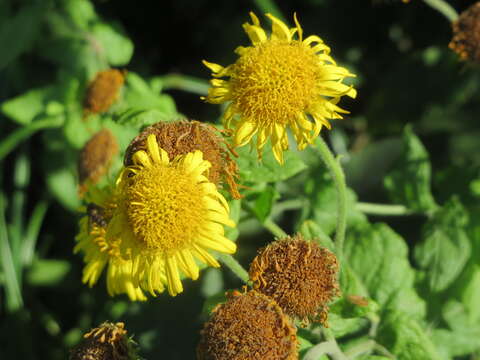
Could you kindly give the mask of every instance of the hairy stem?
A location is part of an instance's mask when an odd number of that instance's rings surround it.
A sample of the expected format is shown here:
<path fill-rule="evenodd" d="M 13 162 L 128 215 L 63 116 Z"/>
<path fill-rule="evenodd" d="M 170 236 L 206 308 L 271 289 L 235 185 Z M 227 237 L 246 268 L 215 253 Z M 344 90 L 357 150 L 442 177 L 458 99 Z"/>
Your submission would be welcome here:
<path fill-rule="evenodd" d="M 238 277 L 245 283 L 249 282 L 249 277 L 248 273 L 236 259 L 232 256 L 228 254 L 219 254 L 219 260 L 225 265 Z"/>
<path fill-rule="evenodd" d="M 316 147 L 315 147 L 330 172 L 335 184 L 337 193 L 337 223 L 335 237 L 335 245 L 337 258 L 342 262 L 343 250 L 343 246 L 346 228 L 346 188 L 345 177 L 341 166 L 339 160 L 334 157 L 328 146 L 322 138 L 318 137 L 315 141 Z"/>
<path fill-rule="evenodd" d="M 356 209 L 364 213 L 373 215 L 392 216 L 396 216 L 409 215 L 415 213 L 408 209 L 405 205 L 401 205 L 379 204 L 373 203 L 360 202 L 356 204 Z"/>

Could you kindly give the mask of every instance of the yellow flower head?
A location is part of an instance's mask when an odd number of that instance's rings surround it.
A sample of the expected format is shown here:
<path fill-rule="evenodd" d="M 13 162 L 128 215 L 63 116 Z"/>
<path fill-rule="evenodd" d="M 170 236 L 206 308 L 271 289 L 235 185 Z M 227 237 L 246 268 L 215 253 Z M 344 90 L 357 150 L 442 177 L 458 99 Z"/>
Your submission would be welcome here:
<path fill-rule="evenodd" d="M 213 267 L 219 267 L 217 260 L 210 254 L 209 250 L 232 254 L 236 251 L 236 244 L 225 238 L 223 225 L 234 227 L 235 223 L 229 218 L 229 208 L 227 202 L 205 175 L 211 164 L 203 158 L 202 151 L 196 151 L 181 155 L 170 161 L 167 153 L 159 147 L 155 135 L 151 134 L 147 137 L 146 149 L 135 152 L 132 157 L 133 164 L 125 167 L 117 180 L 115 206 L 101 238 L 109 246 L 116 245 L 115 249 L 103 251 L 98 245 L 96 251 L 87 252 L 87 267 L 94 267 L 88 260 L 92 258 L 108 258 L 111 265 L 113 257 L 118 258 L 121 265 L 115 263 L 108 269 L 107 284 L 110 295 L 127 292 L 132 300 L 142 300 L 144 290 L 154 296 L 167 288 L 172 297 L 184 290 L 180 278 L 181 273 L 194 280 L 199 277 L 199 267 L 197 260 Z M 91 271 L 94 275 L 86 276 L 83 281 L 95 282 L 103 262 L 97 261 L 99 265 Z M 83 242 L 93 239 L 90 233 Z M 92 248 L 91 244 L 82 248 Z"/>
<path fill-rule="evenodd" d="M 214 267 L 219 267 L 219 263 L 207 250 L 213 250 L 230 254 L 236 251 L 236 244 L 224 237 L 223 225 L 234 227 L 235 223 L 229 218 L 229 208 L 227 202 L 205 175 L 211 164 L 203 158 L 202 152 L 198 151 L 178 156 L 172 162 L 164 150 L 159 148 L 155 135 L 151 133 L 147 138 L 145 150 L 136 151 L 132 157 L 132 165 L 125 167 L 120 174 L 116 187 L 103 191 L 92 189 L 86 198 L 90 203 L 87 207 L 87 214 L 80 220 L 80 232 L 75 250 L 85 252 L 85 265 L 82 281 L 93 287 L 107 264 L 107 288 L 110 295 L 125 293 L 133 300 L 146 300 L 144 290 L 154 296 L 167 288 L 172 297 L 183 291 L 179 272 L 195 280 L 200 275 L 197 260 Z"/>
<path fill-rule="evenodd" d="M 243 26 L 253 45 L 248 47 L 238 47 L 236 51 L 240 58 L 233 64 L 226 67 L 206 61 L 202 62 L 212 71 L 211 87 L 205 101 L 217 104 L 230 101 L 223 117 L 225 127 L 234 131 L 234 146 L 244 146 L 257 134 L 257 141 L 256 145 L 259 157 L 267 139 L 271 139 L 274 155 L 278 162 L 283 163 L 283 151 L 288 148 L 287 128 L 291 128 L 299 149 L 303 149 L 317 137 L 323 125 L 330 129 L 329 119 L 341 119 L 340 113 L 349 113 L 336 105 L 343 94 L 355 98 L 356 92 L 352 87 L 342 83 L 345 77 L 354 77 L 347 69 L 338 66 L 329 54 L 330 50 L 318 36 L 313 35 L 303 39 L 303 31 L 296 17 L 294 19 L 296 26 L 290 29 L 281 21 L 270 14 L 265 14 L 272 22 L 272 31 L 269 38 L 254 13 L 250 13 L 253 24 L 245 23 Z"/>

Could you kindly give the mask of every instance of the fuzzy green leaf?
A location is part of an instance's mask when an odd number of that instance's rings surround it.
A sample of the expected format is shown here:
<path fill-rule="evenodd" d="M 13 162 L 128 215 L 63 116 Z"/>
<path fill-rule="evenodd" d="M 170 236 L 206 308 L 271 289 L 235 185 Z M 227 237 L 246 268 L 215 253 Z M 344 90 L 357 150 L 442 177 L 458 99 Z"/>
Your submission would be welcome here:
<path fill-rule="evenodd" d="M 265 147 L 263 153 L 263 158 L 259 162 L 256 152 L 252 150 L 247 146 L 240 147 L 236 150 L 239 155 L 237 161 L 240 171 L 240 177 L 242 181 L 251 183 L 264 182 L 276 182 L 285 180 L 297 174 L 306 168 L 306 166 L 295 151 L 285 151 L 284 156 L 285 161 L 283 165 L 279 164 L 275 159 L 269 143 Z"/>
<path fill-rule="evenodd" d="M 423 230 L 423 242 L 415 248 L 415 257 L 422 268 L 427 270 L 430 290 L 434 292 L 438 292 L 447 289 L 457 277 L 464 267 L 471 253 L 471 245 L 465 231 L 465 227 L 468 220 L 466 212 L 461 203 L 454 197 L 439 210 L 434 215 L 425 226 Z"/>
<path fill-rule="evenodd" d="M 305 194 L 306 198 L 310 199 L 310 206 L 306 206 L 302 209 L 301 222 L 307 219 L 314 221 L 326 234 L 330 235 L 335 231 L 337 223 L 337 193 L 334 182 L 324 168 L 313 170 L 311 177 L 306 180 L 305 187 Z M 356 195 L 351 189 L 347 188 L 347 225 L 366 222 L 366 216 L 355 209 Z"/>
<path fill-rule="evenodd" d="M 345 245 L 345 258 L 354 273 L 361 281 L 368 292 L 368 296 L 378 302 L 382 309 L 390 308 L 398 310 L 414 316 L 422 317 L 425 312 L 425 304 L 418 296 L 413 288 L 415 275 L 408 259 L 408 248 L 403 238 L 396 233 L 386 224 L 379 224 L 371 225 L 366 224 L 350 228 L 347 234 Z"/>
<path fill-rule="evenodd" d="M 428 154 L 420 140 L 413 132 L 410 127 L 406 127 L 404 131 L 403 140 L 403 152 L 395 163 L 393 168 L 384 179 L 384 184 L 391 198 L 394 203 L 402 204 L 413 210 L 424 211 L 434 210 L 437 206 L 431 192 L 430 184 L 431 180 L 431 168 Z"/>
<path fill-rule="evenodd" d="M 399 311 L 392 311 L 385 314 L 386 315 L 382 320 L 381 324 L 378 330 L 378 341 L 396 356 L 398 360 L 439 360 L 441 358 L 430 337 L 422 325 L 407 314 Z"/>
<path fill-rule="evenodd" d="M 113 66 L 125 66 L 130 60 L 133 54 L 134 45 L 132 41 L 123 34 L 119 26 L 115 24 L 97 23 L 92 28 L 92 34 L 98 41 L 103 50 L 109 64 Z"/>
<path fill-rule="evenodd" d="M 269 216 L 271 212 L 274 203 L 278 196 L 278 194 L 275 189 L 271 186 L 266 186 L 262 192 L 254 194 L 253 198 L 251 202 L 252 206 L 252 211 L 259 221 L 262 222 L 266 220 Z"/>

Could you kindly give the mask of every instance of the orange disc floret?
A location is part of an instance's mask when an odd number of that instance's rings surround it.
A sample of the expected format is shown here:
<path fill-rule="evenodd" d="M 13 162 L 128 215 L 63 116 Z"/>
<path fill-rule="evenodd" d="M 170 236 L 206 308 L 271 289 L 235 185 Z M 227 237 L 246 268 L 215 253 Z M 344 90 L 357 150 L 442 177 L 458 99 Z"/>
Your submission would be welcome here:
<path fill-rule="evenodd" d="M 71 350 L 69 360 L 134 360 L 138 359 L 134 346 L 134 342 L 127 337 L 127 332 L 124 328 L 124 324 L 120 322 L 115 324 L 109 322 L 105 322 L 98 327 L 93 329 L 84 335 L 84 341 Z"/>
<path fill-rule="evenodd" d="M 87 189 L 88 185 L 97 183 L 100 179 L 107 171 L 114 156 L 118 154 L 119 150 L 118 144 L 113 134 L 107 129 L 103 129 L 95 134 L 84 146 L 81 151 L 78 162 L 78 167 L 80 187 L 80 193 L 83 194 Z"/>
<path fill-rule="evenodd" d="M 339 267 L 337 259 L 334 254 L 327 249 L 319 246 L 315 242 L 306 242 L 300 234 L 278 240 L 259 250 L 257 255 L 251 263 L 249 273 L 254 289 L 274 299 L 287 314 L 301 319 L 305 322 L 309 319 L 320 322 L 327 326 L 328 304 L 335 296 L 339 295 L 339 288 L 337 277 Z"/>
<path fill-rule="evenodd" d="M 238 168 L 234 160 L 232 159 L 231 154 L 236 155 L 229 148 L 225 140 L 219 135 L 220 131 L 211 125 L 192 120 L 182 120 L 171 122 L 159 122 L 144 129 L 129 145 L 126 152 L 124 162 L 126 166 L 132 165 L 132 155 L 137 151 L 146 149 L 146 140 L 149 134 L 154 134 L 157 139 L 158 145 L 168 153 L 170 159 L 174 159 L 177 155 L 183 155 L 196 150 L 202 151 L 205 160 L 209 161 L 212 165 L 208 174 L 208 179 L 213 183 L 217 185 L 224 181 L 229 185 L 229 191 L 235 199 L 242 198 L 238 191 L 238 186 L 235 181 L 238 177 Z"/>
<path fill-rule="evenodd" d="M 106 112 L 110 107 L 118 98 L 119 91 L 123 84 L 125 79 L 125 71 L 114 69 L 109 69 L 97 73 L 93 81 L 89 84 L 84 101 L 84 108 L 85 114 Z"/>
<path fill-rule="evenodd" d="M 202 360 L 242 360 L 251 359 L 274 360 L 289 360 L 298 359 L 296 329 L 275 301 L 253 290 L 243 294 L 238 292 L 232 293 L 226 303 L 217 306 L 213 311 L 211 319 L 205 324 L 201 334 L 201 340 L 197 349 L 197 359 Z"/>
<path fill-rule="evenodd" d="M 480 2 L 477 2 L 461 13 L 458 19 L 452 23 L 453 31 L 453 38 L 449 44 L 449 48 L 456 52 L 462 60 L 469 60 L 475 62 L 480 62 Z"/>

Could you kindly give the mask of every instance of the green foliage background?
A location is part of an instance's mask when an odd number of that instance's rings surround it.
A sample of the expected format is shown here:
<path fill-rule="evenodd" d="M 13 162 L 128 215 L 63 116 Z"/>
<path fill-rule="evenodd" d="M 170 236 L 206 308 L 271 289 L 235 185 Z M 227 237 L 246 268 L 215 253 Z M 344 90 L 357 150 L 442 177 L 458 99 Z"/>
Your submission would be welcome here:
<path fill-rule="evenodd" d="M 234 48 L 249 43 L 241 28 L 251 9 L 258 14 L 268 10 L 290 22 L 295 10 L 306 34 L 319 34 L 332 49 L 333 58 L 359 76 L 353 81 L 359 92 L 358 100 L 342 99 L 343 107 L 351 110 L 351 115 L 334 123 L 334 130 L 321 132 L 336 154 L 340 154 L 349 188 L 347 195 L 347 233 L 341 283 L 344 296 L 333 304 L 330 319 L 331 331 L 344 353 L 351 359 L 436 359 L 480 359 L 480 206 L 479 96 L 480 70 L 473 64 L 461 63 L 447 47 L 451 37 L 450 22 L 419 0 L 406 4 L 395 1 L 302 0 L 273 3 L 269 1 L 196 1 L 146 2 L 70 0 L 4 0 L 0 2 L 0 312 L 0 358 L 63 359 L 85 331 L 106 320 L 123 321 L 139 343 L 143 358 L 193 359 L 200 329 L 209 311 L 226 289 L 237 288 L 242 284 L 227 268 L 204 270 L 199 281 L 185 281 L 185 292 L 174 298 L 164 294 L 145 303 L 130 303 L 126 297 L 109 298 L 103 280 L 92 289 L 81 284 L 82 258 L 72 253 L 79 215 L 76 164 L 79 151 L 92 134 L 105 126 L 114 132 L 123 150 L 143 125 L 185 117 L 215 123 L 221 114 L 219 108 L 199 101 L 207 88 L 208 71 L 201 63 L 202 58 L 225 65 L 235 61 Z M 337 207 L 335 185 L 313 146 L 302 152 L 290 151 L 282 168 L 267 151 L 262 165 L 248 148 L 239 148 L 241 180 L 248 187 L 241 201 L 232 201 L 232 212 L 240 222 L 239 231 L 230 231 L 229 237 L 239 242 L 238 261 L 247 268 L 257 249 L 274 239 L 267 229 L 273 220 L 289 234 L 298 231 L 330 248 L 335 230 Z M 96 72 L 111 66 L 129 70 L 121 98 L 106 115 L 82 119 L 82 100 L 86 87 Z M 302 356 L 318 359 L 310 349 L 322 340 L 317 324 L 299 331 Z M 365 309 L 350 302 L 347 295 L 363 295 L 371 301 Z M 460 12 L 471 3 L 450 2 Z M 112 179 L 120 164 L 120 157 L 107 177 Z"/>

